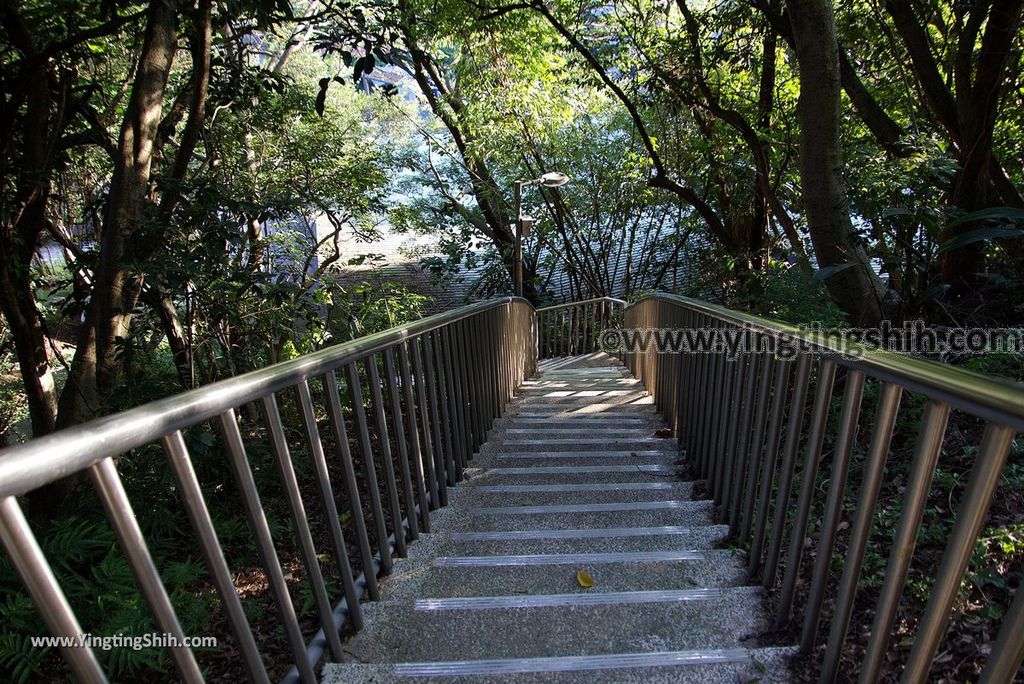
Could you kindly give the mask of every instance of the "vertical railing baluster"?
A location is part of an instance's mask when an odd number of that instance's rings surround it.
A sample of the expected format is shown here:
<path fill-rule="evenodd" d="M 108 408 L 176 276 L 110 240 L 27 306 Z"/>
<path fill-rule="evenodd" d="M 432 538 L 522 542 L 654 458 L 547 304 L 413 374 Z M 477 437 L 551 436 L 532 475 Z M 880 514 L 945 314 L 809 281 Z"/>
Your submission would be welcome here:
<path fill-rule="evenodd" d="M 486 395 L 486 372 L 484 354 L 483 333 L 481 329 L 482 318 L 478 315 L 467 320 L 464 341 L 472 369 L 470 377 L 471 381 L 470 386 L 471 393 L 470 410 L 473 421 L 474 430 L 473 451 L 477 452 L 486 439 L 485 416 L 489 400 Z"/>
<path fill-rule="evenodd" d="M 235 637 L 250 680 L 262 684 L 271 684 L 268 675 L 236 589 L 187 449 L 180 431 L 175 431 L 163 437 L 162 443 L 173 473 L 189 519 L 195 534 L 208 571 L 220 598 L 225 615 Z"/>
<path fill-rule="evenodd" d="M 770 369 L 766 354 L 763 384 L 759 389 L 762 399 L 759 410 L 765 410 L 765 415 L 759 415 L 755 422 L 753 434 L 754 442 L 747 477 L 746 490 L 740 522 L 738 537 L 741 541 L 751 541 L 750 569 L 754 574 L 759 567 L 763 542 L 763 534 L 756 542 L 751 536 L 754 526 L 755 515 L 764 513 L 763 520 L 767 520 L 771 483 L 770 478 L 774 477 L 779 445 L 781 426 L 787 401 L 791 363 L 783 358 L 778 358 Z M 766 489 L 762 487 L 762 480 L 768 480 Z M 764 521 L 759 524 L 763 533 Z M 769 426 L 765 430 L 765 421 Z M 758 495 L 763 489 L 764 495 Z"/>
<path fill-rule="evenodd" d="M 862 372 L 850 369 L 846 375 L 843 402 L 840 412 L 832 466 L 829 475 L 829 489 L 824 509 L 810 588 L 806 605 L 800 645 L 801 652 L 808 653 L 813 649 L 829 574 L 835 540 L 841 515 L 849 463 L 856 437 L 865 378 Z"/>
<path fill-rule="evenodd" d="M 728 404 L 728 393 L 731 386 L 728 380 L 729 376 L 730 364 L 725 356 L 714 352 L 713 357 L 716 363 L 715 378 L 715 384 L 717 388 L 716 400 L 713 406 L 709 407 L 711 417 L 707 439 L 707 448 L 709 460 L 708 467 L 709 494 L 713 495 L 718 483 L 718 475 L 721 465 L 721 457 L 719 445 L 723 427 L 724 417 Z M 719 333 L 724 329 L 724 323 L 715 326 Z"/>
<path fill-rule="evenodd" d="M 234 410 L 230 409 L 219 416 L 218 423 L 223 436 L 229 460 L 242 500 L 250 528 L 254 535 L 258 553 L 265 572 L 291 652 L 293 660 L 303 684 L 316 684 L 317 680 L 307 656 L 304 641 L 279 558 L 277 554 L 248 460 Z"/>
<path fill-rule="evenodd" d="M 578 344 L 577 338 L 578 332 L 578 314 L 576 306 L 571 306 L 569 309 L 569 345 L 568 356 L 573 356 L 577 354 Z"/>
<path fill-rule="evenodd" d="M 788 412 L 785 441 L 778 473 L 778 483 L 771 526 L 771 534 L 765 559 L 762 583 L 767 589 L 774 586 L 784 531 L 784 525 L 788 512 L 791 489 L 802 432 L 812 361 L 810 354 L 801 354 L 797 363 L 796 375 L 792 397 Z M 772 473 L 766 469 L 761 490 L 761 506 L 758 512 L 758 523 L 752 548 L 758 552 L 752 555 L 752 564 L 760 563 L 760 553 L 765 539 L 769 499 L 772 482 Z M 756 570 L 753 564 L 751 570 Z"/>
<path fill-rule="evenodd" d="M 561 342 L 560 347 L 561 352 L 558 356 L 569 356 L 571 353 L 570 349 L 571 339 L 571 308 L 565 308 L 560 311 L 559 319 L 560 319 Z"/>
<path fill-rule="evenodd" d="M 370 400 L 373 408 L 381 465 L 385 480 L 385 490 L 387 494 L 395 543 L 395 555 L 404 558 L 407 554 L 405 531 L 402 523 L 403 519 L 395 474 L 379 373 L 376 354 L 372 354 L 364 359 L 370 393 Z"/>
<path fill-rule="evenodd" d="M 584 305 L 585 334 L 584 349 L 584 353 L 589 354 L 594 351 L 593 345 L 594 339 L 594 303 Z"/>
<path fill-rule="evenodd" d="M 755 406 L 757 389 L 765 383 L 759 381 L 759 374 L 767 376 L 769 371 L 767 363 L 762 371 L 761 366 L 762 355 L 751 352 L 747 354 L 749 362 L 742 412 L 738 427 L 733 462 L 733 478 L 729 504 L 728 524 L 733 532 L 737 531 L 741 509 L 741 498 L 750 456 L 751 428 L 755 412 L 764 413 L 764 407 L 760 405 Z"/>
<path fill-rule="evenodd" d="M 538 344 L 538 355 L 542 358 L 549 358 L 552 354 L 552 338 L 551 319 L 552 317 L 550 312 L 541 312 L 537 314 L 538 324 L 538 329 L 540 337 Z"/>
<path fill-rule="evenodd" d="M 734 465 L 734 454 L 738 437 L 737 422 L 745 409 L 742 404 L 742 392 L 750 370 L 750 357 L 745 355 L 732 360 L 733 367 L 732 372 L 733 382 L 729 401 L 723 423 L 724 433 L 720 442 L 722 447 L 721 459 L 722 463 L 721 476 L 717 492 L 716 502 L 722 507 L 724 516 L 728 517 L 728 496 L 731 490 Z"/>
<path fill-rule="evenodd" d="M 84 633 L 70 605 L 40 547 L 15 497 L 11 496 L 0 499 L 0 539 L 51 635 L 71 640 L 75 643 L 84 638 Z M 86 684 L 105 684 L 108 680 L 89 644 L 60 647 L 61 654 L 77 679 Z"/>
<path fill-rule="evenodd" d="M 713 485 L 713 470 L 715 462 L 712 452 L 714 445 L 714 435 L 718 410 L 722 401 L 722 373 L 724 361 L 719 354 L 708 353 L 708 375 L 711 392 L 701 418 L 701 433 L 700 444 L 701 462 L 700 473 L 709 483 Z"/>
<path fill-rule="evenodd" d="M 491 387 L 491 414 L 487 426 L 489 432 L 494 421 L 502 414 L 501 356 L 502 350 L 500 333 L 503 311 L 499 309 L 493 309 L 490 313 L 490 319 L 486 332 L 486 337 L 489 341 L 490 353 L 488 364 Z"/>
<path fill-rule="evenodd" d="M 406 437 L 405 424 L 401 408 L 401 396 L 402 378 L 397 374 L 394 353 L 394 347 L 389 347 L 384 350 L 385 375 L 388 389 L 389 407 L 398 450 L 400 475 L 410 540 L 416 540 L 419 536 L 419 526 L 416 512 L 415 493 L 413 489 L 409 457 L 409 450 Z"/>
<path fill-rule="evenodd" d="M 415 384 L 418 410 L 418 421 L 422 436 L 421 461 L 422 467 L 426 474 L 430 508 L 432 510 L 442 506 L 438 487 L 439 485 L 435 470 L 435 439 L 431 432 L 431 422 L 426 389 L 427 384 L 422 357 L 422 339 L 418 337 L 409 340 L 409 353 L 412 358 L 413 380 Z"/>
<path fill-rule="evenodd" d="M 912 649 L 902 676 L 902 682 L 911 683 L 925 680 L 942 638 L 945 634 L 954 601 L 983 527 L 1015 434 L 1013 429 L 992 423 L 987 423 L 951 533 L 941 560 L 926 608 L 918 625 Z"/>
<path fill-rule="evenodd" d="M 404 404 L 407 421 L 410 462 L 420 514 L 420 526 L 425 533 L 430 533 L 431 529 L 429 512 L 431 507 L 427 497 L 427 486 L 425 478 L 424 465 L 425 457 L 421 446 L 413 384 L 415 382 L 410 373 L 409 350 L 412 342 L 402 342 L 398 344 L 399 355 L 399 369 L 401 376 Z"/>
<path fill-rule="evenodd" d="M 450 403 L 452 448 L 458 463 L 459 477 L 468 464 L 468 455 L 465 448 L 466 442 L 466 424 L 464 407 L 465 403 L 460 372 L 460 362 L 455 350 L 454 339 L 451 326 L 445 326 L 442 336 L 444 351 L 446 371 L 448 375 L 451 398 Z"/>
<path fill-rule="evenodd" d="M 440 414 L 439 420 L 441 433 L 439 438 L 443 446 L 445 463 L 451 472 L 451 482 L 457 482 L 462 479 L 463 462 L 456 449 L 455 441 L 452 437 L 452 425 L 454 421 L 452 414 L 452 379 L 444 347 L 444 337 L 440 331 L 432 331 L 431 336 L 431 347 L 433 352 L 434 368 L 437 375 L 435 384 L 437 391 L 438 410 Z"/>
<path fill-rule="evenodd" d="M 876 605 L 874 618 L 859 680 L 865 684 L 876 682 L 885 656 L 893 622 L 906 578 L 929 491 L 941 448 L 950 411 L 948 404 L 929 400 L 922 418 L 908 483 L 903 495 L 903 507 L 894 537 L 885 575 Z"/>
<path fill-rule="evenodd" d="M 460 367 L 460 374 L 462 390 L 462 402 L 461 409 L 465 425 L 465 441 L 464 448 L 467 462 L 472 459 L 475 448 L 477 427 L 473 412 L 475 403 L 475 389 L 473 363 L 471 355 L 471 348 L 467 348 L 466 320 L 462 320 L 453 327 L 454 345 L 456 352 L 456 360 Z"/>
<path fill-rule="evenodd" d="M 333 660 L 338 662 L 344 657 L 337 626 L 334 620 L 333 609 L 329 598 L 309 526 L 297 480 L 274 395 L 270 394 L 262 399 L 262 406 L 270 433 L 271 445 L 282 481 L 300 551 L 321 627 L 327 640 L 328 649 Z"/>
<path fill-rule="evenodd" d="M 430 407 L 436 456 L 436 467 L 439 473 L 439 489 L 441 493 L 441 505 L 447 505 L 447 487 L 455 485 L 456 481 L 454 458 L 449 448 L 446 422 L 443 418 L 445 407 L 445 400 L 437 351 L 433 331 L 423 335 L 426 370 L 428 378 L 427 389 L 427 396 Z M 444 473 L 444 478 L 440 477 L 440 473 Z"/>
<path fill-rule="evenodd" d="M 749 530 L 748 520 L 751 514 L 752 501 L 757 485 L 762 453 L 765 442 L 765 431 L 772 386 L 775 371 L 768 354 L 758 351 L 757 355 L 760 368 L 755 391 L 752 381 L 749 395 L 753 408 L 751 420 L 746 426 L 747 430 L 744 440 L 738 474 L 740 479 L 735 506 L 735 516 L 730 518 L 730 534 L 744 541 Z M 756 349 L 760 350 L 760 335 L 755 341 Z"/>
<path fill-rule="evenodd" d="M 90 477 L 113 528 L 141 592 L 157 627 L 177 639 L 178 645 L 169 649 L 172 660 L 179 677 L 185 682 L 200 682 L 204 680 L 191 649 L 183 645 L 185 636 L 158 571 L 155 566 L 122 482 L 112 458 L 105 458 L 94 464 L 89 470 Z"/>
<path fill-rule="evenodd" d="M 820 682 L 833 682 L 837 674 L 843 644 L 848 629 L 867 545 L 872 529 L 872 522 L 885 464 L 901 399 L 902 390 L 897 384 L 885 383 L 882 388 L 875 415 L 873 432 L 865 463 L 864 473 L 856 510 L 849 537 L 843 571 L 835 601 L 828 642 L 821 666 Z"/>
<path fill-rule="evenodd" d="M 776 626 L 781 629 L 789 621 L 795 588 L 803 553 L 804 542 L 816 480 L 826 432 L 836 370 L 835 360 L 823 357 L 819 365 L 815 400 L 810 424 L 804 464 L 787 555 L 787 560 L 776 613 Z"/>
<path fill-rule="evenodd" d="M 717 407 L 712 438 L 712 448 L 714 452 L 714 467 L 711 481 L 711 493 L 716 505 L 721 501 L 721 486 L 724 470 L 725 457 L 724 448 L 727 432 L 727 424 L 731 408 L 732 394 L 735 388 L 734 375 L 737 371 L 737 363 L 729 359 L 725 354 L 715 353 L 722 358 L 720 381 L 722 385 L 721 399 Z M 728 326 L 723 324 L 720 328 L 723 335 Z"/>
<path fill-rule="evenodd" d="M 316 420 L 311 393 L 307 382 L 303 380 L 297 386 L 304 430 L 314 466 L 314 472 L 335 557 L 342 580 L 349 615 L 353 628 L 357 630 L 362 628 L 363 618 L 360 600 L 349 561 L 347 547 L 341 527 L 339 515 Z"/>
<path fill-rule="evenodd" d="M 379 600 L 379 594 L 374 561 L 362 507 L 361 499 L 349 442 L 340 396 L 340 391 L 334 371 L 330 371 L 324 377 L 324 388 L 327 399 L 328 415 L 335 436 L 337 454 L 341 463 L 346 494 L 350 503 L 350 512 L 362 563 L 364 579 L 367 586 L 367 592 L 371 600 Z"/>
<path fill-rule="evenodd" d="M 1004 616 L 997 638 L 991 649 L 989 659 L 977 684 L 999 684 L 1012 681 L 1018 673 L 1024 660 L 1024 590 L 1020 589 L 1024 585 L 1024 581 L 1019 581 L 1012 604 Z"/>
<path fill-rule="evenodd" d="M 390 573 L 392 566 L 392 559 L 386 520 L 381 499 L 381 494 L 378 482 L 375 460 L 373 453 L 360 379 L 356 362 L 348 363 L 345 368 L 356 431 L 362 456 L 377 539 L 378 552 L 381 558 L 381 569 L 384 574 Z"/>
<path fill-rule="evenodd" d="M 709 355 L 693 349 L 689 354 L 693 359 L 695 383 L 690 391 L 693 395 L 688 412 L 683 424 L 684 428 L 684 436 L 690 460 L 696 464 L 699 476 L 703 476 L 703 452 L 701 448 L 701 438 L 703 427 L 703 417 L 711 392 L 711 387 L 709 375 Z M 699 319 L 693 323 L 694 327 L 701 324 Z"/>

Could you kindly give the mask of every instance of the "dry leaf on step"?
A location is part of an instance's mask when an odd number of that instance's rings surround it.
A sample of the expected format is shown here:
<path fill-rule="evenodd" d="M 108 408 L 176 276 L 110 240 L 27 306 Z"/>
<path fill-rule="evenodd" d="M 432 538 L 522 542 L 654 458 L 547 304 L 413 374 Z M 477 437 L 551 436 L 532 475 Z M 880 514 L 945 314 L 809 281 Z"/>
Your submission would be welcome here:
<path fill-rule="evenodd" d="M 579 570 L 576 575 L 576 579 L 579 585 L 584 588 L 591 588 L 595 586 L 595 582 L 591 576 L 588 572 L 584 570 Z"/>

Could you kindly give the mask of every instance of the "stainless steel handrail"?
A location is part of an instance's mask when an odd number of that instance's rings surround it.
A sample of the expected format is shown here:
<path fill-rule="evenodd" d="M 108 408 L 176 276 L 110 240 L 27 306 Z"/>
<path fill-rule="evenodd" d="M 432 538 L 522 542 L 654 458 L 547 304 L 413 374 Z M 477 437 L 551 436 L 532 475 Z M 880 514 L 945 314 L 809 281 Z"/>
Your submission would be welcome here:
<path fill-rule="evenodd" d="M 986 422 L 964 495 L 902 675 L 904 682 L 924 682 L 943 638 L 957 592 L 983 525 L 1016 432 L 1024 428 L 1024 386 L 938 363 L 837 341 L 825 334 L 810 334 L 796 327 L 684 297 L 654 293 L 629 306 L 622 315 L 624 329 L 706 329 L 751 337 L 752 343 L 736 355 L 665 353 L 647 339 L 648 347 L 623 350 L 626 364 L 649 388 L 659 410 L 672 426 L 700 478 L 704 478 L 735 543 L 750 544 L 749 572 L 776 596 L 775 627 L 781 629 L 792 621 L 795 602 L 800 608 L 800 653 L 810 655 L 814 650 L 828 594 L 832 608 L 825 651 L 819 663 L 821 683 L 834 681 L 847 634 L 901 397 L 905 393 L 921 395 L 926 401 L 886 573 L 874 609 L 874 619 L 859 680 L 871 684 L 879 679 L 897 607 L 906 579 L 950 413 L 953 407 Z M 854 448 L 867 380 L 880 385 L 859 495 L 852 499 L 854 509 L 838 587 L 830 593 L 830 576 L 851 464 L 860 459 Z M 1001 627 L 982 681 L 1009 681 L 1024 657 L 1019 638 L 1024 634 L 1024 591 L 1018 591 Z M 813 506 L 823 510 L 808 591 L 797 601 L 796 591 Z M 796 353 L 792 360 L 773 356 L 767 338 L 784 339 Z M 831 467 L 822 469 L 827 444 L 831 447 Z"/>
<path fill-rule="evenodd" d="M 538 325 L 538 358 L 547 358 L 585 354 L 600 350 L 601 346 L 600 336 L 603 331 L 617 325 L 626 302 L 612 297 L 599 297 L 589 299 L 544 307 L 537 309 Z"/>
<path fill-rule="evenodd" d="M 805 341 L 823 354 L 833 354 L 838 357 L 857 356 L 844 360 L 843 365 L 858 369 L 873 377 L 898 384 L 907 389 L 950 404 L 954 408 L 965 411 L 986 419 L 1001 422 L 1020 431 L 1024 431 L 1024 385 L 950 365 L 869 347 L 855 343 L 840 345 L 827 335 L 813 334 L 796 326 L 750 314 L 736 311 L 714 304 L 677 295 L 655 292 L 648 299 L 677 304 L 739 327 L 746 326 L 756 331 Z"/>
<path fill-rule="evenodd" d="M 101 418 L 0 450 L 0 498 L 23 494 L 86 468 L 104 458 L 117 455 L 154 441 L 165 435 L 214 417 L 229 408 L 238 407 L 267 395 L 380 351 L 388 347 L 494 308 L 516 302 L 528 304 L 527 300 L 515 297 L 506 297 L 478 303 L 434 315 L 403 326 L 328 347 L 300 357 L 146 404 L 120 413 Z"/>
<path fill-rule="evenodd" d="M 616 298 L 603 296 L 589 299 L 569 302 L 541 307 L 536 308 L 538 313 L 570 308 L 577 308 L 584 305 L 593 304 L 599 302 L 607 302 L 624 306 L 628 303 L 624 300 Z"/>
<path fill-rule="evenodd" d="M 205 561 L 251 681 L 269 682 L 259 649 L 234 586 L 181 430 L 207 421 L 216 420 L 296 668 L 285 680 L 315 683 L 314 666 L 324 652 L 333 660 L 341 658 L 340 629 L 347 620 L 355 628 L 362 626 L 361 594 L 377 599 L 376 574 L 390 571 L 393 555 L 405 555 L 406 543 L 430 528 L 429 511 L 447 502 L 447 488 L 462 479 L 462 471 L 517 388 L 536 368 L 536 314 L 526 299 L 506 297 L 457 309 L 58 432 L 0 451 L 0 539 L 52 635 L 70 639 L 61 652 L 78 681 L 105 682 L 107 678 L 91 648 L 77 645 L 83 631 L 16 498 L 75 472 L 88 472 L 158 628 L 184 642 L 183 632 L 138 524 L 114 458 L 154 441 L 162 444 Z M 305 643 L 250 467 L 236 409 L 255 402 L 259 405 L 287 502 L 292 527 L 321 630 L 309 644 Z M 329 547 L 340 571 L 343 594 L 334 606 L 322 572 L 277 403 L 277 392 L 295 389 Z M 334 487 L 345 488 L 363 570 L 357 578 L 352 571 L 335 501 Z M 168 649 L 179 680 L 200 683 L 203 678 L 192 650 L 183 646 Z M 335 447 L 328 455 L 321 440 L 310 381 L 320 379 Z M 326 458 L 340 462 L 344 483 L 332 483 Z M 364 520 L 361 498 L 368 497 L 374 525 Z M 349 424 L 355 433 L 358 455 L 349 447 Z M 356 457 L 366 485 L 357 482 Z M 347 387 L 349 400 L 342 402 L 340 385 Z M 376 462 L 384 478 L 378 483 Z"/>

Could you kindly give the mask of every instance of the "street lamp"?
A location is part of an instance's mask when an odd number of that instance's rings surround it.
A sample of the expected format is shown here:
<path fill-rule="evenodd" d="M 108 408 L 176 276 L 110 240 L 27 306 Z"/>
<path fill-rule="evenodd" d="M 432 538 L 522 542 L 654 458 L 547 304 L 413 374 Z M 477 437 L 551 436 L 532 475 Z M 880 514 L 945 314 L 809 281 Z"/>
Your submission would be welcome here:
<path fill-rule="evenodd" d="M 533 219 L 528 216 L 523 216 L 521 211 L 522 191 L 524 186 L 558 187 L 567 183 L 570 179 L 566 174 L 559 172 L 548 172 L 535 179 L 526 181 L 516 181 L 514 197 L 515 201 L 516 233 L 516 240 L 514 261 L 515 281 L 515 294 L 523 297 L 522 238 L 529 235 L 533 224 Z"/>

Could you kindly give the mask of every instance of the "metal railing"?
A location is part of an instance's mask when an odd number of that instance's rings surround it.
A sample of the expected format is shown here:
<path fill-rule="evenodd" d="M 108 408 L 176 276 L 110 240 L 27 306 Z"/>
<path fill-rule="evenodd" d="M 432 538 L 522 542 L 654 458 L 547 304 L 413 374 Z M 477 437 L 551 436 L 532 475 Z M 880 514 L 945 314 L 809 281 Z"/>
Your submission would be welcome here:
<path fill-rule="evenodd" d="M 615 327 L 619 324 L 626 301 L 609 297 L 602 297 L 546 307 L 537 309 L 538 323 L 538 356 L 542 359 L 591 353 L 601 349 L 600 334 L 605 330 Z"/>
<path fill-rule="evenodd" d="M 161 442 L 206 565 L 251 681 L 269 682 L 258 645 L 239 598 L 181 431 L 212 420 L 218 427 L 295 666 L 286 681 L 315 682 L 314 668 L 325 652 L 332 661 L 343 657 L 339 633 L 346 622 L 358 630 L 363 621 L 359 598 L 378 599 L 377 574 L 390 571 L 393 555 L 405 556 L 407 543 L 430 529 L 429 511 L 447 503 L 446 488 L 461 480 L 464 467 L 519 384 L 535 370 L 536 317 L 533 308 L 524 299 L 504 298 L 457 309 L 42 437 L 0 452 L 0 538 L 52 636 L 81 639 L 82 629 L 16 498 L 75 472 L 87 471 L 125 554 L 157 628 L 184 643 L 181 625 L 143 536 L 114 459 L 149 443 Z M 266 431 L 285 494 L 303 572 L 312 594 L 320 632 L 306 644 L 246 452 L 238 410 L 255 402 L 262 410 L 252 411 Z M 278 406 L 279 396 L 294 392 L 316 483 L 313 505 L 322 516 L 342 585 L 341 596 L 330 596 Z M 60 651 L 75 676 L 84 683 L 108 681 L 91 648 L 69 645 Z M 193 651 L 183 646 L 169 649 L 178 678 L 186 682 L 204 681 Z M 335 448 L 325 448 L 317 423 L 317 410 L 327 414 Z M 356 543 L 362 571 L 357 578 L 350 565 L 347 544 Z M 350 503 L 348 511 L 338 511 L 335 488 L 343 488 Z M 349 515 L 356 539 L 345 539 L 340 515 Z M 368 496 L 372 521 L 364 518 L 362 498 Z M 332 482 L 327 459 L 342 476 Z M 354 455 L 348 441 L 351 433 L 358 446 Z"/>
<path fill-rule="evenodd" d="M 886 656 L 897 608 L 905 585 L 951 409 L 985 422 L 970 475 L 902 674 L 903 682 L 924 682 L 944 636 L 954 602 L 982 528 L 1015 434 L 1024 428 L 1024 387 L 937 363 L 858 347 L 856 357 L 844 355 L 824 337 L 806 335 L 794 327 L 682 297 L 660 294 L 646 297 L 624 311 L 625 329 L 711 329 L 741 334 L 747 343 L 734 360 L 722 353 L 660 353 L 654 348 L 626 350 L 625 363 L 653 394 L 658 409 L 671 424 L 738 544 L 750 544 L 749 573 L 777 596 L 774 627 L 781 629 L 790 624 L 812 508 L 822 511 L 809 586 L 799 619 L 801 654 L 814 652 L 827 593 L 832 607 L 824 652 L 820 657 L 820 682 L 834 682 L 852 615 L 886 462 L 903 396 L 921 395 L 924 405 L 909 474 L 884 578 L 873 608 L 874 616 L 859 681 L 876 682 Z M 1018 589 L 990 654 L 981 682 L 1011 682 L 1024 656 L 1024 591 Z M 853 454 L 867 381 L 878 396 L 864 457 Z M 768 342 L 782 338 L 804 347 L 791 361 L 771 354 Z M 844 507 L 853 511 L 845 549 L 835 548 Z M 845 492 L 851 465 L 864 474 L 860 488 Z M 843 569 L 837 585 L 830 571 L 836 561 Z"/>

